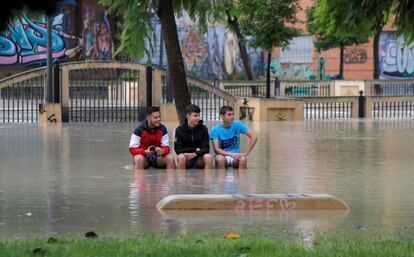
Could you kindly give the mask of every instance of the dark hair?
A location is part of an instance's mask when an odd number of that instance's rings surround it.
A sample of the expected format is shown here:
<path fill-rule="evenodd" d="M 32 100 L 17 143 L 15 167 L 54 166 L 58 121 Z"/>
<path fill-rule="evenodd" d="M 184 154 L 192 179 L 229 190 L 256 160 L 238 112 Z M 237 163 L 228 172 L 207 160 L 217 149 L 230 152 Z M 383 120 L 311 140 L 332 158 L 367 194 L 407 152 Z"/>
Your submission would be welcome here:
<path fill-rule="evenodd" d="M 233 111 L 233 108 L 230 106 L 222 106 L 220 109 L 219 114 L 222 115 L 226 114 L 226 112 L 231 111 Z"/>
<path fill-rule="evenodd" d="M 151 107 L 147 107 L 146 112 L 146 116 L 150 116 L 152 113 L 156 112 L 160 112 L 160 108 L 157 106 L 149 106 Z"/>
<path fill-rule="evenodd" d="M 187 115 L 193 113 L 199 113 L 201 112 L 200 108 L 196 105 L 192 104 L 189 105 L 185 107 L 185 112 Z"/>

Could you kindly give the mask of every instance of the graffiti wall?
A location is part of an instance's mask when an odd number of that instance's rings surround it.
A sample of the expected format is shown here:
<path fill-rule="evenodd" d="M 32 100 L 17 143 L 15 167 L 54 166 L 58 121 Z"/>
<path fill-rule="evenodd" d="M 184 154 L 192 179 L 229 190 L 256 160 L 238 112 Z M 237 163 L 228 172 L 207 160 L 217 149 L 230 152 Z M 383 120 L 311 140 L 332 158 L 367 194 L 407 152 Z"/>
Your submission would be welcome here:
<path fill-rule="evenodd" d="M 276 57 L 271 59 L 271 76 L 273 77 L 277 77 L 282 80 L 307 80 L 313 74 L 312 71 L 312 64 L 310 63 L 280 63 L 280 59 Z"/>
<path fill-rule="evenodd" d="M 379 50 L 380 72 L 380 78 L 385 79 L 397 79 L 407 77 L 414 77 L 414 43 L 407 45 L 405 42 L 403 37 L 397 37 L 395 32 L 382 32 L 380 38 Z"/>
<path fill-rule="evenodd" d="M 77 33 L 79 27 L 76 12 L 78 3 L 74 0 L 65 0 L 61 5 L 57 14 L 52 17 L 52 55 L 54 59 L 67 60 L 82 60 L 89 59 L 94 60 L 111 59 L 113 56 L 113 49 L 112 38 L 109 27 L 109 21 L 105 14 L 105 10 L 97 5 L 96 1 L 83 1 L 81 10 L 85 10 L 82 20 L 81 34 Z M 24 65 L 41 64 L 46 62 L 47 52 L 47 41 L 46 18 L 42 16 L 36 18 L 25 16 L 9 22 L 6 30 L 0 33 L 0 65 Z"/>
<path fill-rule="evenodd" d="M 105 12 L 105 8 L 98 4 L 97 0 L 81 0 L 80 5 L 82 10 L 81 33 L 83 44 L 81 55 L 77 58 L 80 60 L 109 60 L 113 58 L 114 50 L 113 42 L 109 20 Z"/>
<path fill-rule="evenodd" d="M 45 62 L 47 54 L 47 40 L 46 19 L 44 16 L 35 18 L 25 16 L 9 22 L 6 30 L 0 34 L 0 65 L 27 65 Z M 52 55 L 54 59 L 63 58 L 74 58 L 80 49 L 79 39 L 74 34 L 74 28 L 66 21 L 72 20 L 76 3 L 68 1 L 64 3 L 66 5 L 59 13 L 52 17 Z"/>
<path fill-rule="evenodd" d="M 313 47 L 312 36 L 300 36 L 295 38 L 294 38 L 286 49 L 281 49 L 280 57 L 273 57 L 271 61 L 271 76 L 276 77 L 283 80 L 307 80 L 312 74 L 313 52 Z"/>
<path fill-rule="evenodd" d="M 246 79 L 244 68 L 239 52 L 238 43 L 236 36 L 222 25 L 218 24 L 213 25 L 209 25 L 207 31 L 204 35 L 200 35 L 197 27 L 187 16 L 177 19 L 177 27 L 180 44 L 185 66 L 187 74 L 202 79 L 212 80 L 215 79 L 225 80 L 230 79 Z M 250 59 L 250 63 L 255 77 L 264 75 L 264 55 L 262 49 L 256 49 L 248 48 L 248 54 Z M 153 58 L 152 63 L 156 65 L 166 66 L 167 60 L 165 48 L 160 47 L 158 39 Z M 160 25 L 156 22 L 155 26 L 156 30 L 156 37 L 160 39 Z M 147 59 L 145 58 L 139 62 L 146 63 Z M 161 57 L 161 51 L 164 55 Z"/>

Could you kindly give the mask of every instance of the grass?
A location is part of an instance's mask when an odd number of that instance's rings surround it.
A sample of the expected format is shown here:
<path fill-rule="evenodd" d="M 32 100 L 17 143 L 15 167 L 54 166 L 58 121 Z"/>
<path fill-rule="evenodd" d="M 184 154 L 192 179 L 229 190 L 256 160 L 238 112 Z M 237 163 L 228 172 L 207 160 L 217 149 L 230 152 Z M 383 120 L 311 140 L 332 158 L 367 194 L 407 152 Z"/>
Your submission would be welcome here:
<path fill-rule="evenodd" d="M 369 257 L 396 256 L 400 257 L 409 256 L 414 257 L 414 246 L 413 241 L 408 239 L 398 240 L 382 236 L 377 236 L 366 238 L 355 233 L 339 235 L 327 235 L 321 234 L 316 236 L 311 240 L 304 238 L 299 234 L 282 236 L 258 235 L 253 234 L 243 235 L 238 239 L 223 239 L 223 235 L 213 234 L 204 234 L 171 235 L 161 234 L 146 234 L 127 237 L 98 237 L 97 239 L 59 238 L 55 241 L 40 238 L 34 239 L 0 240 L 0 257 L 38 256 L 57 256 L 62 257 L 69 256 L 73 257 L 90 256 L 108 257 L 121 256 L 143 256 L 147 257 L 168 256 L 190 257 L 201 256 L 215 257 L 219 256 L 230 257 L 245 257 L 256 256 L 260 257 L 279 256 L 322 256 L 348 256 L 353 257 L 360 256 Z"/>

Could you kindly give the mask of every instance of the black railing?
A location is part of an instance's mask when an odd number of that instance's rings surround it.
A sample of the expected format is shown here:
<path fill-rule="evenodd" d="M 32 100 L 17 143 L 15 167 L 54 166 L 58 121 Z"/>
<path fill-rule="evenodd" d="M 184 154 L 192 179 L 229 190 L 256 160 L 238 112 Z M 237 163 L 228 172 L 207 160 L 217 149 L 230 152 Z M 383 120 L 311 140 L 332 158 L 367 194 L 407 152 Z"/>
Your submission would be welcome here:
<path fill-rule="evenodd" d="M 16 83 L 6 87 L 0 89 L 0 123 L 23 122 L 38 122 L 38 109 L 39 103 L 41 103 L 44 97 L 44 82 L 45 84 L 44 76 L 34 78 Z"/>
<path fill-rule="evenodd" d="M 330 88 L 330 84 L 324 85 L 319 85 L 315 83 L 316 84 L 309 84 L 289 85 L 288 83 L 284 89 L 284 95 L 288 97 L 313 97 L 330 96 L 331 89 Z"/>
<path fill-rule="evenodd" d="M 352 119 L 352 114 L 353 102 L 320 102 L 314 101 L 316 102 L 312 102 L 304 103 L 304 118 L 307 119 Z"/>
<path fill-rule="evenodd" d="M 236 97 L 265 97 L 266 95 L 266 85 L 258 84 L 251 84 L 253 85 L 245 84 L 241 84 L 239 85 L 236 84 L 232 85 L 226 85 L 224 86 L 224 90 L 231 95 L 235 96 Z"/>
<path fill-rule="evenodd" d="M 72 70 L 69 74 L 69 121 L 76 122 L 116 122 L 137 121 L 142 120 L 145 116 L 145 102 L 140 95 L 140 91 L 145 90 L 146 85 L 140 85 L 139 82 L 138 72 L 134 70 L 109 68 L 96 68 L 94 69 Z"/>
<path fill-rule="evenodd" d="M 202 89 L 193 84 L 189 83 L 189 91 L 191 99 L 191 103 L 199 106 L 201 110 L 201 119 L 208 121 L 215 120 L 219 120 L 219 108 L 224 105 L 229 105 L 229 101 L 226 100 L 218 96 L 211 92 Z M 167 83 L 166 76 L 162 76 L 161 79 L 162 84 L 161 91 L 162 95 L 161 96 L 161 103 L 167 103 Z"/>
<path fill-rule="evenodd" d="M 382 82 L 380 81 L 376 83 L 370 83 L 368 86 L 368 95 L 373 96 L 413 96 L 414 94 L 414 83 L 401 81 L 402 82 Z"/>
<path fill-rule="evenodd" d="M 191 102 L 199 106 L 201 110 L 201 119 L 208 121 L 215 120 L 219 120 L 219 108 L 224 105 L 229 105 L 228 101 L 224 100 L 224 99 L 219 97 L 212 93 L 201 89 L 194 86 L 190 84 L 189 89 L 190 90 Z"/>

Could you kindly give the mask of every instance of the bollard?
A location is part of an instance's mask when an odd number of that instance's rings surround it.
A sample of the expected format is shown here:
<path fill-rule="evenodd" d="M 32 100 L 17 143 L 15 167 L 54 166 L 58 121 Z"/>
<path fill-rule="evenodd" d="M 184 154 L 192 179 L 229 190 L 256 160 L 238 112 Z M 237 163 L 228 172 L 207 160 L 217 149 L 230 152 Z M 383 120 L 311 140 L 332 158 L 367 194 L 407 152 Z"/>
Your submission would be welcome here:
<path fill-rule="evenodd" d="M 359 111 L 358 118 L 365 118 L 365 104 L 366 100 L 364 95 L 363 97 L 363 90 L 360 90 L 359 93 L 360 94 L 359 98 L 359 102 L 358 107 L 359 105 Z"/>

